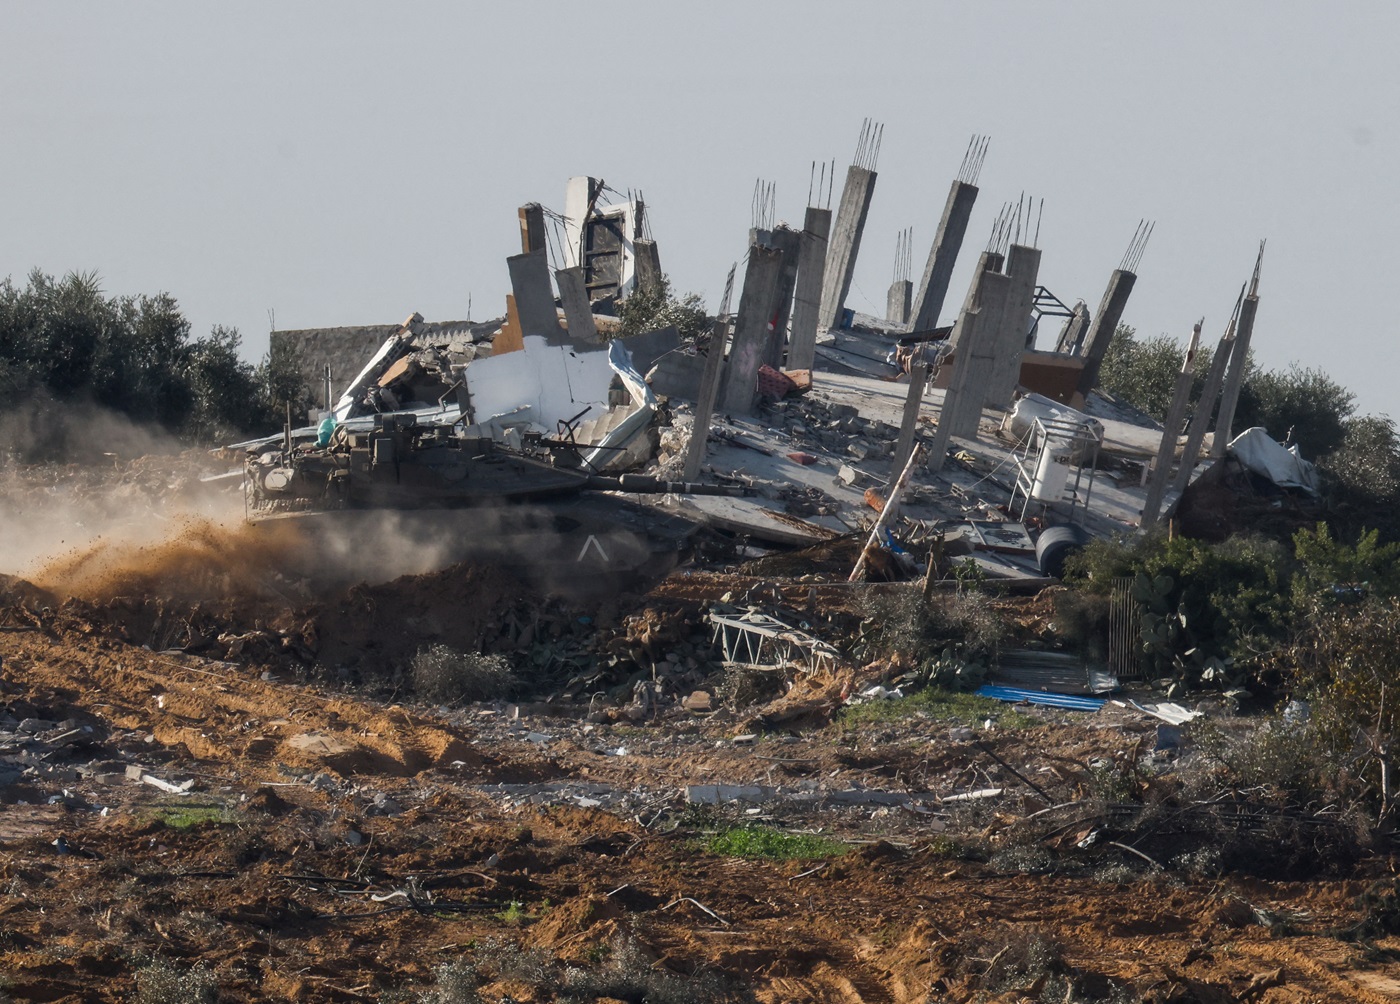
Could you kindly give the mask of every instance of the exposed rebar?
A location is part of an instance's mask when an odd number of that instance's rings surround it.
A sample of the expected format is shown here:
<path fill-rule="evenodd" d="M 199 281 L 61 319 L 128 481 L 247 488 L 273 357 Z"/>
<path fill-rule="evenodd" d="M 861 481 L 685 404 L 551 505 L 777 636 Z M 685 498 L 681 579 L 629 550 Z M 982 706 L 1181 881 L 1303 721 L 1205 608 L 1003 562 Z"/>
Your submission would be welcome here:
<path fill-rule="evenodd" d="M 1156 222 L 1141 219 L 1135 230 L 1133 237 L 1120 263 L 1119 270 L 1135 274 L 1153 230 Z"/>
<path fill-rule="evenodd" d="M 863 122 L 859 136 L 855 155 L 852 162 L 853 166 L 873 172 L 875 170 L 883 137 L 883 124 L 874 122 L 871 118 L 865 118 Z"/>
<path fill-rule="evenodd" d="M 736 261 L 729 270 L 717 317 L 724 318 L 728 316 L 735 280 L 738 264 Z"/>
<path fill-rule="evenodd" d="M 1253 273 L 1251 278 L 1249 294 L 1252 297 L 1257 297 L 1262 261 L 1266 243 L 1266 239 L 1260 241 L 1260 244 Z"/>
<path fill-rule="evenodd" d="M 896 282 L 905 281 L 910 281 L 912 274 L 913 255 L 912 251 L 913 243 L 913 226 L 897 232 L 895 254 L 892 281 Z"/>
<path fill-rule="evenodd" d="M 751 208 L 751 226 L 757 229 L 771 229 L 776 215 L 776 182 L 765 182 L 761 179 L 756 179 Z"/>
<path fill-rule="evenodd" d="M 1004 254 L 1012 232 L 1014 212 L 1014 204 L 1008 202 L 1003 204 L 994 221 L 991 235 L 985 250 L 989 253 Z"/>

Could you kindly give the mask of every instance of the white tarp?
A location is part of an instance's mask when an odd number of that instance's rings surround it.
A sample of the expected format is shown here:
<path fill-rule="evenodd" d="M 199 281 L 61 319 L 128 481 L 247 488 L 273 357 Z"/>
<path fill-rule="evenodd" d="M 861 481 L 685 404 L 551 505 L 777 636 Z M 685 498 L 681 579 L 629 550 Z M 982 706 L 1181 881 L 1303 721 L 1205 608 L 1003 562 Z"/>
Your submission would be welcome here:
<path fill-rule="evenodd" d="M 1315 466 L 1301 457 L 1296 446 L 1286 447 L 1272 439 L 1264 427 L 1254 427 L 1246 430 L 1229 443 L 1228 450 L 1245 468 L 1266 478 L 1280 487 L 1300 489 L 1314 496 L 1319 494 L 1318 480 Z"/>
<path fill-rule="evenodd" d="M 609 344 L 607 355 L 610 368 L 619 375 L 628 391 L 634 410 L 599 441 L 598 447 L 585 456 L 585 461 L 600 469 L 611 467 L 618 468 L 643 460 L 645 456 L 628 455 L 629 451 L 619 451 L 616 447 L 623 447 L 632 442 L 649 427 L 656 410 L 657 400 L 654 392 L 632 363 L 631 353 L 621 339 L 614 339 Z"/>

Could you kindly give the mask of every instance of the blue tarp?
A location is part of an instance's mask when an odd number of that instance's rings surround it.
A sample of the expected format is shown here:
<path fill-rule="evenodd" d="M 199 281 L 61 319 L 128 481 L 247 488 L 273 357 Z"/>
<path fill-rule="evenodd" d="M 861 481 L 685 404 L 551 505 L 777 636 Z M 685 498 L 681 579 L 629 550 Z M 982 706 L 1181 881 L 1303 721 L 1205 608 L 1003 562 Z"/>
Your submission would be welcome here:
<path fill-rule="evenodd" d="M 976 695 L 1014 703 L 1022 702 L 1072 710 L 1096 711 L 1102 708 L 1106 702 L 1102 699 L 1002 686 L 984 685 L 976 691 Z"/>

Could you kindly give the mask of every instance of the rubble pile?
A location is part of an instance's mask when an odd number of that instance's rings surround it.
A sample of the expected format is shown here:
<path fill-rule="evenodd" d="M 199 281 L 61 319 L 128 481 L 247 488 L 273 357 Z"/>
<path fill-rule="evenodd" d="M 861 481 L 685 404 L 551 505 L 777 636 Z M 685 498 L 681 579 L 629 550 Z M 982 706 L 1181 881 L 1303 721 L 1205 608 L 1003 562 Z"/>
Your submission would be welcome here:
<path fill-rule="evenodd" d="M 1095 318 L 1037 284 L 1040 250 L 1004 210 L 954 324 L 936 327 L 962 234 L 939 234 L 917 289 L 904 236 L 887 318 L 856 315 L 844 305 L 864 218 L 810 217 L 823 236 L 776 225 L 758 197 L 737 313 L 671 297 L 642 200 L 586 176 L 569 180 L 564 213 L 523 205 L 506 306 L 499 319 L 273 333 L 316 354 L 319 405 L 305 425 L 215 451 L 77 469 L 14 469 L 0 494 L 33 537 L 22 577 L 0 577 L 1 960 L 20 996 L 81 1000 L 94 973 L 137 989 L 137 960 L 210 960 L 228 999 L 422 999 L 435 972 L 473 1000 L 486 984 L 500 1000 L 689 999 L 677 986 L 777 1000 L 1055 999 L 1244 1000 L 1362 999 L 1371 991 L 1335 931 L 1395 939 L 1393 886 L 1357 903 L 1358 878 L 1387 869 L 1389 831 L 1220 767 L 1259 736 L 1228 702 L 1164 695 L 1146 675 L 1143 644 L 1168 631 L 1170 577 L 1125 582 L 1091 602 L 1057 588 L 1075 551 L 1174 518 L 1193 526 L 1316 512 L 1311 466 L 1258 430 L 1230 438 L 1259 273 L 1188 428 L 1189 359 L 1165 429 L 1095 393 L 1095 381 L 1152 227 L 1141 223 Z M 869 203 L 881 128 L 868 122 L 841 206 Z M 971 144 L 948 205 L 966 222 L 987 142 Z M 1033 348 L 1045 318 L 1065 318 L 1055 350 Z M 1063 942 L 1029 945 L 1021 920 L 1030 915 Z M 1284 749 L 1299 736 L 1286 721 L 1263 739 Z M 546 249 L 545 219 L 561 223 L 559 255 Z"/>

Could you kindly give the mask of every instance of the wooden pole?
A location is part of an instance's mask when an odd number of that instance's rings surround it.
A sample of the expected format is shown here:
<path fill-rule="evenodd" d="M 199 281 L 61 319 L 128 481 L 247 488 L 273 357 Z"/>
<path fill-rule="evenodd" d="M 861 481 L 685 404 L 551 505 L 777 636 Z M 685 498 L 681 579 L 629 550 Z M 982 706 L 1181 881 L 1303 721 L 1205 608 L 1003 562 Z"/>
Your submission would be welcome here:
<path fill-rule="evenodd" d="M 880 540 L 881 533 L 898 508 L 899 501 L 921 451 L 917 447 L 911 454 L 902 471 L 892 488 L 885 504 L 872 528 L 870 536 L 848 581 L 857 583 L 863 577 L 868 558 Z"/>

